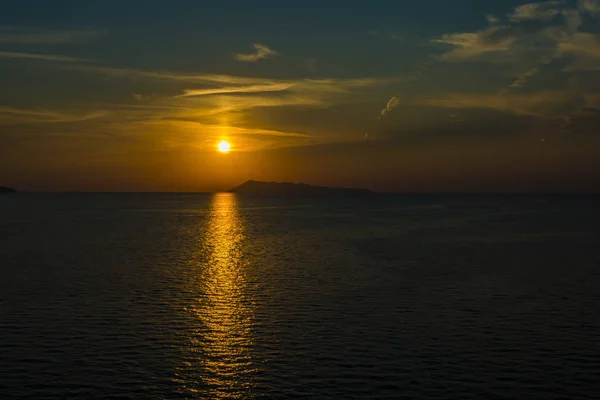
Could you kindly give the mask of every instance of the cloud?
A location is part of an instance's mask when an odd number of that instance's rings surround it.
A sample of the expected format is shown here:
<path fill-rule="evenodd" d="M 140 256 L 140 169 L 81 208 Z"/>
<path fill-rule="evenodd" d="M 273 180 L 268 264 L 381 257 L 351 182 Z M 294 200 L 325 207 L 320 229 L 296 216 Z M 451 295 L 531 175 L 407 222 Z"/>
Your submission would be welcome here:
<path fill-rule="evenodd" d="M 540 52 L 542 59 L 548 55 L 556 51 L 559 42 L 569 40 L 569 36 L 576 33 L 581 24 L 581 16 L 578 10 L 555 8 L 562 3 L 554 0 L 549 2 L 527 4 L 515 8 L 509 16 L 509 21 L 504 25 L 497 25 L 498 20 L 488 18 L 489 26 L 474 32 L 447 33 L 438 38 L 434 38 L 432 42 L 450 45 L 454 47 L 439 57 L 447 61 L 466 61 L 470 60 L 487 61 L 502 63 L 520 61 L 533 55 L 539 63 Z M 549 21 L 554 17 L 559 15 L 563 18 Z M 540 23 L 531 24 L 532 20 Z"/>
<path fill-rule="evenodd" d="M 542 65 L 547 65 L 551 63 L 555 59 L 559 57 L 559 53 L 554 53 L 543 58 L 539 61 L 539 65 L 534 67 L 520 75 L 510 86 L 512 88 L 518 88 L 524 86 L 527 81 L 532 77 L 540 73 Z"/>
<path fill-rule="evenodd" d="M 355 79 L 310 79 L 288 80 L 275 80 L 267 81 L 263 79 L 257 79 L 255 83 L 250 81 L 244 86 L 235 86 L 221 85 L 215 88 L 193 89 L 188 89 L 176 97 L 192 97 L 218 95 L 229 95 L 255 93 L 263 93 L 284 92 L 311 95 L 340 95 L 352 93 L 354 91 L 383 85 L 394 82 L 395 78 L 378 79 L 362 78 Z"/>
<path fill-rule="evenodd" d="M 16 27 L 5 27 L 5 29 L 0 29 L 0 43 L 13 44 L 21 44 L 25 45 L 34 44 L 50 45 L 76 43 L 83 42 L 106 33 L 102 31 L 86 30 L 46 31 L 48 30 L 35 30 Z"/>
<path fill-rule="evenodd" d="M 202 96 L 220 94 L 246 93 L 275 92 L 284 91 L 293 86 L 293 83 L 273 83 L 269 84 L 261 84 L 246 86 L 234 86 L 206 89 L 195 89 L 185 90 L 184 93 L 176 97 L 181 97 Z"/>
<path fill-rule="evenodd" d="M 397 97 L 393 96 L 388 102 L 385 108 L 381 110 L 381 115 L 377 118 L 379 119 L 384 116 L 389 112 L 399 105 L 400 101 Z"/>
<path fill-rule="evenodd" d="M 192 120 L 204 119 L 208 117 L 214 118 L 220 115 L 227 115 L 228 123 L 236 115 L 245 116 L 244 111 L 256 108 L 298 107 L 303 107 L 324 108 L 331 104 L 331 102 L 317 96 L 305 96 L 292 93 L 290 94 L 282 94 L 275 96 L 271 96 L 263 94 L 255 94 L 239 96 L 231 95 L 202 96 L 178 98 L 163 100 L 162 104 L 166 105 L 165 110 L 167 114 L 181 119 Z"/>
<path fill-rule="evenodd" d="M 302 113 L 312 109 L 324 111 L 314 111 L 322 115 L 328 107 L 370 102 L 380 96 L 379 89 L 408 81 L 409 77 L 397 77 L 334 79 L 329 78 L 311 79 L 288 79 L 254 78 L 239 76 L 211 74 L 192 74 L 105 67 L 90 65 L 77 65 L 67 64 L 60 67 L 116 79 L 139 80 L 147 85 L 157 82 L 170 82 L 169 86 L 177 89 L 179 93 L 148 96 L 139 92 L 134 106 L 123 104 L 113 106 L 122 110 L 119 117 L 131 121 L 140 120 L 173 119 L 227 126 L 257 124 L 256 113 L 272 113 L 276 110 L 285 113 Z M 333 133 L 325 129 L 317 129 L 311 133 L 322 132 L 326 135 Z M 271 121 L 276 125 L 281 124 L 288 126 L 286 122 L 280 119 Z M 297 126 L 288 130 L 294 130 Z"/>
<path fill-rule="evenodd" d="M 278 54 L 278 52 L 269 48 L 265 45 L 258 43 L 254 43 L 253 47 L 256 51 L 255 53 L 247 54 L 235 54 L 234 57 L 237 60 L 243 62 L 256 62 L 261 59 L 276 55 Z"/>
<path fill-rule="evenodd" d="M 437 43 L 449 44 L 455 48 L 443 54 L 440 58 L 447 61 L 460 61 L 477 58 L 485 54 L 493 52 L 505 52 L 510 50 L 512 45 L 517 39 L 516 35 L 505 32 L 502 35 L 502 30 L 507 31 L 502 27 L 493 27 L 483 31 L 471 33 L 458 33 L 444 34 L 438 39 L 432 40 Z"/>
<path fill-rule="evenodd" d="M 201 149 L 212 148 L 217 142 L 225 136 L 233 143 L 237 151 L 250 151 L 306 144 L 317 139 L 309 135 L 301 132 L 244 126 L 178 119 L 171 116 L 166 116 L 162 118 L 152 118 L 136 121 L 130 121 L 118 118 L 108 125 L 103 123 L 102 128 L 96 127 L 91 128 L 92 131 L 104 130 L 108 129 L 112 132 L 116 132 L 126 142 L 142 142 L 146 144 L 151 136 L 153 144 L 162 150 L 179 148 L 187 150 L 196 148 Z"/>
<path fill-rule="evenodd" d="M 513 13 L 509 15 L 509 19 L 513 21 L 534 20 L 541 20 L 546 21 L 551 19 L 562 12 L 555 7 L 561 5 L 561 1 L 548 1 L 546 2 L 525 4 L 521 6 L 516 7 Z"/>
<path fill-rule="evenodd" d="M 523 87 L 529 79 L 546 70 L 545 66 L 551 64 L 554 60 L 563 59 L 570 63 L 563 71 L 592 70 L 599 70 L 600 52 L 600 36 L 593 33 L 579 31 L 583 25 L 585 13 L 600 12 L 600 0 L 580 0 L 575 8 L 565 7 L 566 2 L 552 1 L 527 4 L 516 8 L 509 14 L 507 24 L 499 25 L 497 20 L 488 18 L 489 26 L 474 32 L 448 33 L 433 39 L 433 42 L 452 46 L 452 48 L 441 54 L 438 59 L 451 62 L 463 62 L 476 61 L 507 65 L 514 71 L 519 71 L 510 86 L 514 88 Z"/>
<path fill-rule="evenodd" d="M 117 101 L 100 106 L 110 111 L 101 121 L 90 121 L 81 132 L 100 135 L 112 135 L 121 143 L 130 140 L 143 142 L 144 138 L 154 144 L 164 140 L 174 146 L 176 142 L 186 143 L 193 147 L 207 148 L 218 135 L 244 136 L 244 149 L 284 146 L 307 140 L 317 143 L 329 139 L 339 131 L 340 118 L 331 116 L 338 112 L 329 108 L 365 110 L 364 104 L 369 103 L 380 97 L 379 89 L 394 90 L 389 87 L 404 82 L 408 79 L 401 76 L 387 77 L 363 77 L 340 79 L 329 78 L 303 79 L 296 78 L 286 79 L 264 78 L 219 74 L 163 71 L 113 67 L 94 64 L 61 63 L 59 69 L 69 71 L 78 82 L 85 77 L 96 81 L 101 79 L 109 86 L 123 87 Z M 70 119 L 58 112 L 36 117 L 3 117 L 5 123 L 25 123 L 30 120 L 51 122 Z M 43 127 L 63 134 L 67 126 Z M 81 116 L 76 112 L 65 114 L 72 119 Z M 67 127 L 74 133 L 78 127 Z M 353 136 L 345 131 L 347 137 Z"/>
<path fill-rule="evenodd" d="M 182 127 L 215 131 L 217 136 L 222 136 L 225 127 L 227 131 L 227 135 L 231 136 L 252 135 L 256 135 L 282 137 L 307 138 L 311 138 L 313 136 L 307 134 L 294 132 L 287 132 L 275 130 L 230 126 L 224 127 L 221 125 L 204 124 L 199 122 L 171 119 L 162 119 L 158 120 L 143 121 L 140 123 L 147 125 L 176 125 Z"/>
<path fill-rule="evenodd" d="M 274 107 L 297 106 L 323 108 L 335 104 L 347 104 L 363 100 L 366 93 L 375 88 L 397 82 L 399 78 L 358 78 L 354 79 L 309 79 L 287 80 L 274 80 L 267 82 L 258 78 L 256 83 L 250 82 L 243 86 L 235 85 L 231 86 L 220 84 L 217 88 L 194 89 L 185 90 L 183 94 L 174 97 L 174 100 L 186 100 L 192 114 L 196 116 L 201 108 L 204 115 L 235 112 L 262 107 Z M 393 100 L 389 106 L 396 106 Z"/>
<path fill-rule="evenodd" d="M 350 104 L 368 102 L 380 95 L 377 89 L 405 81 L 403 77 L 335 79 L 276 79 L 210 74 L 193 74 L 114 68 L 91 65 L 76 65 L 68 64 L 60 67 L 116 79 L 126 78 L 142 82 L 146 84 L 170 82 L 167 86 L 177 88 L 179 94 L 168 93 L 150 95 L 133 91 L 137 96 L 130 95 L 124 103 L 104 105 L 110 112 L 101 122 L 90 122 L 84 131 L 104 135 L 108 132 L 123 140 L 142 140 L 143 136 L 153 138 L 152 143 L 160 142 L 170 146 L 188 146 L 203 148 L 214 145 L 213 139 L 225 135 L 232 136 L 237 144 L 246 150 L 286 146 L 309 140 L 316 143 L 328 140 L 338 131 L 330 126 L 338 123 L 339 118 L 330 119 L 330 108 L 337 106 L 345 111 Z M 53 114 L 43 115 L 44 120 L 54 121 L 60 119 Z M 298 115 L 314 115 L 314 121 L 306 122 L 306 118 Z M 246 138 L 243 146 L 239 143 L 240 137 Z M 362 105 L 357 104 L 355 109 L 364 109 Z"/>
<path fill-rule="evenodd" d="M 104 110 L 96 110 L 84 113 L 67 113 L 55 111 L 41 110 L 23 109 L 5 106 L 0 106 L 0 124 L 4 125 L 11 124 L 22 124 L 53 123 L 86 121 L 103 117 L 109 114 Z"/>
<path fill-rule="evenodd" d="M 582 17 L 581 13 L 577 10 L 563 10 L 562 13 L 567 26 L 570 32 L 577 32 L 582 23 Z"/>
<path fill-rule="evenodd" d="M 491 14 L 487 14 L 485 15 L 487 22 L 491 25 L 492 25 L 496 24 L 500 22 L 500 19 L 495 16 Z"/>
<path fill-rule="evenodd" d="M 575 34 L 567 41 L 563 41 L 559 43 L 559 48 L 561 54 L 574 56 L 575 60 L 570 65 L 565 68 L 566 71 L 596 71 L 600 70 L 600 36 L 596 34 L 579 32 Z"/>
<path fill-rule="evenodd" d="M 276 80 L 264 78 L 253 78 L 222 74 L 184 73 L 145 70 L 128 68 L 121 68 L 92 65 L 68 65 L 63 68 L 115 78 L 142 79 L 146 79 L 162 81 L 174 81 L 198 84 L 214 84 L 237 85 L 251 85 L 258 84 L 267 85 L 276 82 L 284 82 Z"/>
<path fill-rule="evenodd" d="M 594 14 L 596 13 L 600 13 L 600 0 L 579 0 L 578 4 L 578 8 L 583 11 L 586 12 Z"/>
<path fill-rule="evenodd" d="M 48 54 L 30 53 L 18 52 L 0 51 L 0 58 L 17 59 L 29 59 L 47 61 L 70 62 L 70 63 L 83 62 L 87 62 L 89 61 L 84 59 L 73 57 Z"/>
<path fill-rule="evenodd" d="M 527 71 L 516 79 L 510 86 L 512 88 L 518 88 L 524 86 L 528 79 L 536 75 L 540 72 L 540 68 L 536 67 L 535 67 L 530 70 Z"/>
<path fill-rule="evenodd" d="M 147 79 L 165 81 L 176 81 L 194 84 L 219 85 L 219 89 L 229 86 L 248 86 L 259 85 L 268 88 L 272 86 L 283 85 L 292 85 L 300 90 L 307 90 L 327 92 L 346 92 L 350 90 L 403 82 L 410 78 L 404 77 L 358 78 L 340 79 L 325 78 L 315 79 L 298 79 L 294 80 L 246 77 L 233 75 L 219 74 L 206 74 L 200 73 L 194 74 L 157 71 L 89 65 L 68 65 L 64 68 L 116 78 L 124 78 Z M 282 86 L 279 90 L 284 90 Z"/>
<path fill-rule="evenodd" d="M 488 109 L 512 114 L 520 116 L 531 116 L 547 118 L 561 118 L 578 111 L 585 107 L 585 98 L 565 91 L 541 91 L 533 93 L 516 93 L 506 92 L 499 94 L 471 93 L 451 93 L 435 97 L 422 98 L 416 102 L 420 105 L 452 109 Z"/>
<path fill-rule="evenodd" d="M 312 94 L 331 95 L 337 95 L 350 94 L 358 90 L 366 90 L 377 87 L 405 82 L 411 79 L 410 77 L 353 78 L 343 79 L 322 78 L 318 79 L 280 79 L 256 78 L 230 75 L 208 74 L 192 74 L 107 67 L 91 65 L 65 65 L 64 68 L 116 78 L 141 79 L 182 82 L 190 85 L 201 85 L 203 88 L 193 88 L 185 89 L 178 97 L 192 97 L 216 95 L 227 95 L 276 92 L 285 92 L 308 95 Z"/>

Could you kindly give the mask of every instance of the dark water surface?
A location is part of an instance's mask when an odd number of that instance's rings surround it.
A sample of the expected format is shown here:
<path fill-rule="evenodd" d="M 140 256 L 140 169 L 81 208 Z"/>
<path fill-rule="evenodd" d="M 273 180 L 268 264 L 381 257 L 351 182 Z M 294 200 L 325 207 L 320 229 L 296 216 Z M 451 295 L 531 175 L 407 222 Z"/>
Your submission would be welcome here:
<path fill-rule="evenodd" d="M 500 399 L 600 398 L 600 210 L 597 196 L 395 196 L 367 199 L 250 199 L 228 194 L 206 195 L 30 195 L 0 196 L 0 399 L 86 399 L 263 398 L 344 399 L 359 398 Z"/>

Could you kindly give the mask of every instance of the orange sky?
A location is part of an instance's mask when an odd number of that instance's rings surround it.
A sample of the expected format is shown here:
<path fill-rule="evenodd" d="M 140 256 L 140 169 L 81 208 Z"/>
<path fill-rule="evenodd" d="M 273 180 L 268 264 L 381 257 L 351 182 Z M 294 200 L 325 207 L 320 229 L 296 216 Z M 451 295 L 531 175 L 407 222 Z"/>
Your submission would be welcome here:
<path fill-rule="evenodd" d="M 133 3 L 100 2 L 87 5 L 60 0 L 51 4 L 34 0 L 38 8 L 13 3 L 0 17 L 0 72 L 4 78 L 0 99 L 0 184 L 28 191 L 220 191 L 249 180 L 287 181 L 336 186 L 366 187 L 373 190 L 405 192 L 550 191 L 597 191 L 600 174 L 600 67 L 600 1 L 590 0 L 573 2 L 463 1 L 462 10 L 438 0 L 415 3 L 357 3 L 342 9 L 313 2 L 229 6 L 183 2 L 180 6 L 149 0 L 142 15 Z M 217 153 L 216 144 L 227 139 L 233 147 L 229 154 Z"/>

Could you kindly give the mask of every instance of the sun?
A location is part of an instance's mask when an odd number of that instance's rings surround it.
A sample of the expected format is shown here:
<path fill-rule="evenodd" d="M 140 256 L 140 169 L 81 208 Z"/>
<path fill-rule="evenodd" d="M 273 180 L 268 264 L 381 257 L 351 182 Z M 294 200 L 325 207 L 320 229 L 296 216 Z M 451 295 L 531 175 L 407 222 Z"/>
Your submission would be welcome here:
<path fill-rule="evenodd" d="M 225 140 L 223 140 L 218 143 L 217 147 L 219 151 L 220 152 L 224 153 L 228 153 L 231 149 L 231 147 L 230 143 Z"/>

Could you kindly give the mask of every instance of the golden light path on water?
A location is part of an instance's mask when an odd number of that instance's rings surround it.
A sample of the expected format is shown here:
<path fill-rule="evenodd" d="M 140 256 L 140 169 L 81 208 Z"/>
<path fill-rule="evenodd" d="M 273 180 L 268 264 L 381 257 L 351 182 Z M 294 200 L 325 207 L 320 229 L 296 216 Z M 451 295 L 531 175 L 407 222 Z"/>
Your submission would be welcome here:
<path fill-rule="evenodd" d="M 213 196 L 207 227 L 202 239 L 208 253 L 208 261 L 202 269 L 198 281 L 200 297 L 196 306 L 192 308 L 192 315 L 200 321 L 200 327 L 192 342 L 198 365 L 196 381 L 202 384 L 193 391 L 205 398 L 247 398 L 251 393 L 252 385 L 249 375 L 253 370 L 252 349 L 253 305 L 247 285 L 241 249 L 244 238 L 244 231 L 235 196 L 231 193 L 220 193 Z"/>

